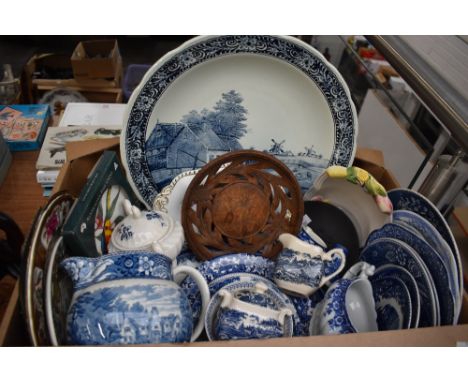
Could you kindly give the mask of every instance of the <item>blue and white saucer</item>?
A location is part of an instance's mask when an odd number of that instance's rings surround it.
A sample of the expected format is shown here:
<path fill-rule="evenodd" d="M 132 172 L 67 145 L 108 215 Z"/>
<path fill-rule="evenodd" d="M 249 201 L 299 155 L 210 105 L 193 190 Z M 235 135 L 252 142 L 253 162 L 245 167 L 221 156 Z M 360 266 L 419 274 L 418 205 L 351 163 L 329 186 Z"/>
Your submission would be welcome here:
<path fill-rule="evenodd" d="M 458 291 L 458 286 L 456 282 L 449 272 L 447 267 L 442 258 L 426 241 L 415 235 L 409 230 L 403 226 L 396 224 L 387 224 L 380 229 L 373 232 L 369 235 L 367 244 L 381 238 L 393 238 L 401 241 L 407 244 L 416 251 L 429 270 L 435 285 L 440 306 L 441 320 L 441 325 L 447 325 L 456 324 L 458 317 L 456 313 L 456 307 Z M 405 213 L 408 211 L 400 211 Z"/>
<path fill-rule="evenodd" d="M 421 306 L 420 320 L 419 327 L 425 327 L 438 326 L 440 322 L 440 315 L 438 299 L 435 286 L 429 271 L 420 257 L 410 246 L 403 242 L 392 238 L 382 238 L 374 241 L 364 248 L 361 254 L 361 260 L 379 267 L 388 264 L 393 264 L 398 265 L 404 268 L 413 276 L 417 283 L 420 296 Z"/>
<path fill-rule="evenodd" d="M 404 268 L 397 265 L 391 264 L 387 264 L 376 269 L 374 274 L 371 278 L 389 278 L 396 279 L 402 282 L 405 286 L 408 291 L 410 297 L 411 305 L 411 317 L 410 328 L 416 328 L 419 326 L 420 310 L 420 299 L 418 287 L 416 281 L 412 275 Z"/>
<path fill-rule="evenodd" d="M 458 273 L 455 257 L 450 247 L 441 235 L 430 222 L 416 213 L 404 210 L 393 211 L 393 218 L 395 223 L 409 227 L 419 234 L 441 257 L 450 273 L 458 289 L 459 282 Z M 458 291 L 457 296 L 460 294 Z"/>
<path fill-rule="evenodd" d="M 411 298 L 408 290 L 403 281 L 397 278 L 391 277 L 386 277 L 381 274 L 369 277 L 372 286 L 377 316 L 377 323 L 379 331 L 408 329 L 411 327 L 412 315 L 412 307 Z"/>
<path fill-rule="evenodd" d="M 230 291 L 233 295 L 245 302 L 259 305 L 272 310 L 278 311 L 282 309 L 290 309 L 291 305 L 284 302 L 286 297 L 282 292 L 270 287 L 271 283 L 267 284 L 268 288 L 262 293 L 262 297 L 253 291 L 258 282 L 256 281 L 248 281 L 244 282 L 240 281 L 226 285 L 221 289 Z M 222 297 L 218 291 L 210 300 L 205 317 L 205 329 L 207 336 L 210 341 L 218 340 L 215 332 L 216 322 L 220 308 Z M 285 317 L 285 323 L 282 329 L 282 337 L 292 337 L 294 330 L 294 319 L 290 316 Z M 249 326 L 249 322 L 239 322 L 240 324 Z M 257 330 L 252 330 L 252 332 L 257 332 Z"/>
<path fill-rule="evenodd" d="M 452 251 L 458 274 L 459 295 L 463 296 L 463 270 L 459 250 L 453 235 L 447 222 L 435 205 L 422 195 L 414 191 L 406 189 L 394 189 L 388 192 L 388 195 L 394 207 L 394 211 L 399 210 L 405 210 L 414 212 L 425 219 L 435 227 Z M 461 302 L 460 300 L 458 314 L 461 307 Z"/>

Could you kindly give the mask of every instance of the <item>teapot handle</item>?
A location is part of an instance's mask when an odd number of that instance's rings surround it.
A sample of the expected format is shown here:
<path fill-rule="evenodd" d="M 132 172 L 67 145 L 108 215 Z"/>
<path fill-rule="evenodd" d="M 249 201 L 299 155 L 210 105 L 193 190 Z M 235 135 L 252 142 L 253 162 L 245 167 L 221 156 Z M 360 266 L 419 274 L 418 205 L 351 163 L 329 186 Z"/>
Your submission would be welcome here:
<path fill-rule="evenodd" d="M 184 265 L 180 265 L 173 269 L 173 276 L 175 277 L 177 274 L 182 273 L 186 274 L 192 277 L 197 285 L 199 289 L 201 297 L 202 303 L 202 308 L 200 316 L 198 321 L 192 333 L 191 342 L 195 341 L 198 338 L 202 331 L 204 326 L 204 319 L 206 311 L 210 298 L 210 294 L 208 285 L 206 281 L 200 272 L 194 268 L 189 266 Z"/>

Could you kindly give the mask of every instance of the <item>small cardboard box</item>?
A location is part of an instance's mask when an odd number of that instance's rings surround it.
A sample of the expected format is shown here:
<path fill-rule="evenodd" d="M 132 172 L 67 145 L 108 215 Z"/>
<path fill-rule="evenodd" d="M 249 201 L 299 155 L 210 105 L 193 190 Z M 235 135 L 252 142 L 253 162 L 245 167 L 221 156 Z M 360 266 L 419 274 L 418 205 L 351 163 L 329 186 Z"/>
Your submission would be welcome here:
<path fill-rule="evenodd" d="M 121 58 L 117 40 L 113 39 L 111 40 L 93 40 L 80 42 L 76 47 L 71 57 L 71 60 L 74 76 L 76 80 L 85 79 L 108 78 L 114 78 L 121 63 Z"/>

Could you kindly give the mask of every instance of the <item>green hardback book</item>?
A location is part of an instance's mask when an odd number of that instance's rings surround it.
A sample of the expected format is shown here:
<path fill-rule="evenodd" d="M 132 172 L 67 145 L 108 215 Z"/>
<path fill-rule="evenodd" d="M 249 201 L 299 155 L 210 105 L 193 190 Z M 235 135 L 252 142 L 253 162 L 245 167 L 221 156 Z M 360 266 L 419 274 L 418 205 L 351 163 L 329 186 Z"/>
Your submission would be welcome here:
<path fill-rule="evenodd" d="M 124 170 L 115 152 L 111 151 L 105 151 L 90 174 L 86 183 L 71 211 L 68 218 L 63 227 L 63 239 L 66 246 L 72 256 L 96 257 L 108 253 L 108 246 L 113 229 L 124 217 L 123 200 L 128 198 L 134 205 L 142 206 L 132 190 L 125 176 Z"/>

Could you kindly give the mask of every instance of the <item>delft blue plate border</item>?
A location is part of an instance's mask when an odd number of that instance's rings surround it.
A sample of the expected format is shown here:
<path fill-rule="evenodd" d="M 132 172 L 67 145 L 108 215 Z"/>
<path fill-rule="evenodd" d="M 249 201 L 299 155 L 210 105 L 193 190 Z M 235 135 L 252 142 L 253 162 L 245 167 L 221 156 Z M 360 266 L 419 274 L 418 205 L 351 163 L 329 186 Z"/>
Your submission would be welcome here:
<path fill-rule="evenodd" d="M 420 257 L 409 245 L 398 240 L 390 238 L 382 238 L 374 241 L 364 248 L 360 257 L 361 261 L 365 261 L 378 267 L 388 264 L 393 264 L 401 266 L 410 272 L 416 281 L 420 295 L 421 310 L 420 315 L 420 327 L 424 327 L 439 326 L 440 312 L 438 306 L 438 299 L 436 293 L 435 286 L 429 271 Z"/>
<path fill-rule="evenodd" d="M 456 242 L 447 222 L 435 205 L 422 195 L 412 190 L 400 188 L 401 189 L 394 189 L 388 192 L 388 196 L 393 204 L 395 210 L 408 210 L 416 213 L 430 222 L 443 237 L 450 247 L 453 253 L 458 270 L 458 279 L 460 290 L 460 295 L 463 295 L 463 274 L 461 260 L 459 250 Z M 459 307 L 458 314 L 461 310 L 461 303 Z"/>
<path fill-rule="evenodd" d="M 392 264 L 388 264 L 380 267 L 376 269 L 374 274 L 371 278 L 379 277 L 382 278 L 394 278 L 399 280 L 403 282 L 407 288 L 410 295 L 411 303 L 412 307 L 411 328 L 419 328 L 420 308 L 420 300 L 419 291 L 416 280 L 414 278 L 406 269 L 400 266 Z"/>
<path fill-rule="evenodd" d="M 137 88 L 129 103 L 131 108 L 126 123 L 126 131 L 121 135 L 125 140 L 124 157 L 127 162 L 127 168 L 133 184 L 145 202 L 151 206 L 155 197 L 159 191 L 152 177 L 145 159 L 145 141 L 148 124 L 152 111 L 159 99 L 172 82 L 185 72 L 195 66 L 213 58 L 242 53 L 258 54 L 273 57 L 287 62 L 308 76 L 318 87 L 325 97 L 330 108 L 335 126 L 335 145 L 328 165 L 339 165 L 348 166 L 353 160 L 357 138 L 357 125 L 356 112 L 351 100 L 346 84 L 325 60 L 311 48 L 307 48 L 296 43 L 292 39 L 272 36 L 219 36 L 201 39 L 197 38 L 186 43 L 174 53 L 169 53 L 170 57 L 164 57 L 157 63 L 158 67 L 155 71 L 151 70 L 149 76 L 145 76 L 142 82 L 142 86 Z"/>
<path fill-rule="evenodd" d="M 456 324 L 458 318 L 455 306 L 457 300 L 458 286 L 452 283 L 452 277 L 440 255 L 428 244 L 424 241 L 405 228 L 396 224 L 391 223 L 383 226 L 382 228 L 371 233 L 368 238 L 367 245 L 381 238 L 392 238 L 403 242 L 407 244 L 419 254 L 421 259 L 427 267 L 433 279 L 439 301 L 441 317 L 441 325 L 449 325 Z"/>

